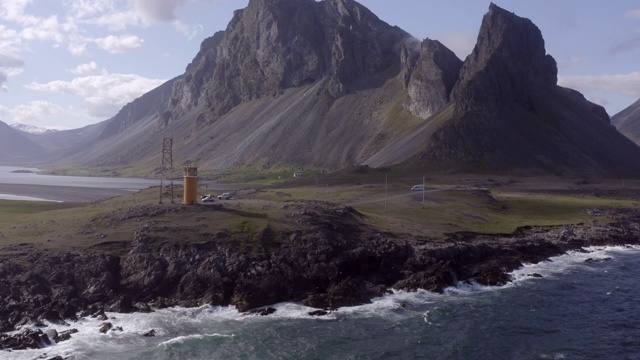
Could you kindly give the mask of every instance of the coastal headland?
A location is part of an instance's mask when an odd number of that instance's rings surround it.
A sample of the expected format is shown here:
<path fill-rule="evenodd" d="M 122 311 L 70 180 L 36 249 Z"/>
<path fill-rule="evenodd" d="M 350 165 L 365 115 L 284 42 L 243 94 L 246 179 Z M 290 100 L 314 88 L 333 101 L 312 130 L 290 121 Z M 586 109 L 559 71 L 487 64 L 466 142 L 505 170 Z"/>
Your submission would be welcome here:
<path fill-rule="evenodd" d="M 425 191 L 411 191 L 411 186 L 422 183 L 422 179 L 385 174 L 382 170 L 358 170 L 339 177 L 308 177 L 276 185 L 251 187 L 234 191 L 231 199 L 191 205 L 180 204 L 181 187 L 175 186 L 173 203 L 167 198 L 159 204 L 160 187 L 90 203 L 56 203 L 0 201 L 0 289 L 4 295 L 0 300 L 0 332 L 10 332 L 27 326 L 73 322 L 82 316 L 100 316 L 107 312 L 145 312 L 168 306 L 234 305 L 239 311 L 269 312 L 268 305 L 286 301 L 299 302 L 319 310 L 318 315 L 346 306 L 362 304 L 392 291 L 424 289 L 437 292 L 463 281 L 497 286 L 509 282 L 508 273 L 526 263 L 535 263 L 567 251 L 595 245 L 638 244 L 640 237 L 640 181 L 565 179 L 546 177 L 518 177 L 444 176 L 425 179 Z M 0 335 L 3 348 L 39 347 L 51 340 L 43 334 Z M 218 192 L 213 189 L 199 189 L 199 195 Z"/>

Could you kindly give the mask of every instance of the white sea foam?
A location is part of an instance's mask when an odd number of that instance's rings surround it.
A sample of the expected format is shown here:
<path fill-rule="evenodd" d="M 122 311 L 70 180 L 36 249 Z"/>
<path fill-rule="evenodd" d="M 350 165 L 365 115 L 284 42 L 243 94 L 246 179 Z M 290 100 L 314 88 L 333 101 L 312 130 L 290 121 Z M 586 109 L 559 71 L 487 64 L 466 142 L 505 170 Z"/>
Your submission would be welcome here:
<path fill-rule="evenodd" d="M 181 336 L 176 337 L 158 344 L 158 346 L 165 346 L 163 347 L 171 346 L 177 344 L 183 344 L 191 340 L 199 340 L 209 338 L 221 337 L 222 338 L 229 337 L 233 337 L 236 335 L 230 334 L 231 335 L 214 333 L 215 334 L 200 334 Z"/>
<path fill-rule="evenodd" d="M 570 251 L 566 254 L 550 258 L 548 261 L 543 261 L 536 264 L 527 264 L 509 274 L 513 283 L 535 280 L 536 278 L 531 275 L 538 274 L 543 277 L 551 277 L 569 273 L 576 270 L 585 271 L 601 271 L 597 268 L 589 267 L 589 263 L 596 263 L 613 259 L 618 255 L 629 252 L 640 252 L 640 246 L 630 246 L 597 246 L 589 247 L 579 251 Z"/>
<path fill-rule="evenodd" d="M 561 276 L 574 271 L 601 271 L 597 268 L 591 267 L 588 265 L 610 260 L 615 260 L 616 255 L 629 252 L 640 252 L 640 246 L 634 245 L 626 245 L 624 246 L 594 246 L 579 250 L 574 250 L 558 256 L 552 257 L 547 260 L 534 264 L 525 264 L 520 268 L 508 273 L 511 281 L 503 286 L 488 286 L 479 284 L 473 281 L 460 282 L 455 287 L 449 287 L 445 289 L 445 294 L 454 295 L 462 295 L 490 291 L 498 291 L 504 288 L 523 285 L 530 281 L 534 281 L 543 278 L 552 278 L 556 276 Z"/>
<path fill-rule="evenodd" d="M 57 355 L 71 359 L 121 359 L 123 355 L 143 349 L 171 349 L 193 341 L 209 338 L 230 339 L 242 332 L 245 327 L 289 320 L 318 321 L 345 321 L 377 317 L 392 321 L 401 320 L 405 318 L 421 316 L 428 325 L 440 324 L 448 306 L 458 301 L 467 301 L 470 296 L 487 291 L 495 291 L 514 286 L 526 286 L 527 282 L 538 280 L 530 274 L 539 274 L 545 279 L 576 271 L 604 271 L 598 264 L 608 258 L 615 262 L 616 255 L 630 252 L 640 252 L 640 246 L 589 247 L 583 251 L 573 251 L 536 264 L 527 264 L 511 273 L 512 282 L 502 287 L 488 287 L 473 283 L 461 283 L 456 287 L 447 288 L 443 294 L 436 294 L 421 290 L 413 292 L 396 291 L 392 294 L 372 299 L 371 303 L 358 306 L 341 308 L 324 316 L 310 316 L 309 312 L 316 310 L 298 303 L 283 303 L 272 305 L 277 311 L 269 316 L 241 313 L 232 307 L 220 307 L 204 306 L 196 308 L 170 308 L 157 310 L 151 313 L 136 313 L 130 314 L 106 313 L 114 328 L 121 327 L 122 331 L 109 330 L 105 335 L 97 331 L 103 322 L 92 318 L 83 318 L 66 326 L 47 324 L 59 332 L 75 328 L 79 331 L 69 340 L 44 349 L 7 352 L 0 352 L 0 359 L 32 360 L 46 353 L 46 359 Z M 153 328 L 156 337 L 145 337 L 141 335 Z"/>

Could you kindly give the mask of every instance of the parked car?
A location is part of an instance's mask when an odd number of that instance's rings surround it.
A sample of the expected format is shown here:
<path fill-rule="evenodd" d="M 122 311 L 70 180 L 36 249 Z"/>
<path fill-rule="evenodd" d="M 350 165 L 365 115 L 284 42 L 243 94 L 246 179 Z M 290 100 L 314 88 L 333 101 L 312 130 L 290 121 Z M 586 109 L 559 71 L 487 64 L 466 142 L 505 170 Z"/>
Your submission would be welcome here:
<path fill-rule="evenodd" d="M 414 185 L 411 189 L 411 191 L 424 191 L 424 186 L 422 185 Z"/>
<path fill-rule="evenodd" d="M 211 194 L 208 194 L 201 197 L 201 202 L 214 202 L 215 198 L 215 196 Z"/>
<path fill-rule="evenodd" d="M 220 200 L 228 200 L 230 199 L 232 195 L 229 193 L 224 193 L 218 196 L 219 201 Z"/>

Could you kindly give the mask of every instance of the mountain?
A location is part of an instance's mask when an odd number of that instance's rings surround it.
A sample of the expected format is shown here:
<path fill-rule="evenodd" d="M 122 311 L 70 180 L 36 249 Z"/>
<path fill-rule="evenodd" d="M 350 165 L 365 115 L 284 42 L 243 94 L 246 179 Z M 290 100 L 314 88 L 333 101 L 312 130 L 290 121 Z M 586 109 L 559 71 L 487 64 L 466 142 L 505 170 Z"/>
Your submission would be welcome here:
<path fill-rule="evenodd" d="M 31 162 L 34 159 L 42 155 L 45 152 L 41 146 L 22 135 L 22 134 L 5 123 L 0 120 L 0 163 L 5 164 L 22 164 Z"/>
<path fill-rule="evenodd" d="M 618 132 L 611 124 L 604 108 L 589 102 L 577 91 L 557 86 L 557 70 L 555 60 L 545 52 L 544 43 L 540 30 L 530 21 L 491 4 L 488 13 L 484 16 L 476 45 L 460 70 L 460 75 L 451 93 L 451 102 L 439 112 L 427 119 L 427 123 L 413 133 L 384 149 L 366 162 L 372 166 L 384 166 L 412 157 L 411 163 L 434 170 L 485 172 L 507 171 L 540 172 L 562 174 L 617 174 L 640 175 L 640 166 L 635 165 L 634 158 L 640 154 L 639 148 Z"/>
<path fill-rule="evenodd" d="M 250 164 L 254 166 L 314 166 L 335 168 L 361 162 L 382 146 L 406 131 L 409 126 L 419 120 L 401 107 L 406 95 L 398 75 L 403 69 L 400 53 L 406 39 L 412 39 L 406 32 L 383 22 L 368 10 L 354 1 L 340 0 L 317 2 L 310 0 L 252 0 L 246 9 L 236 11 L 227 29 L 204 41 L 199 52 L 183 74 L 160 88 L 172 90 L 168 100 L 164 90 L 156 89 L 157 98 L 165 101 L 165 108 L 139 104 L 138 109 L 147 108 L 124 122 L 118 114 L 112 121 L 125 126 L 113 126 L 118 131 L 103 135 L 78 161 L 99 165 L 145 162 L 159 164 L 163 137 L 172 137 L 174 141 L 174 158 L 178 163 L 199 159 L 199 164 L 216 168 Z M 387 110 L 390 103 L 395 104 L 394 114 Z M 398 126 L 393 123 L 405 118 L 405 123 Z"/>
<path fill-rule="evenodd" d="M 136 164 L 153 168 L 160 165 L 163 138 L 172 137 L 174 166 L 196 161 L 200 167 L 216 169 L 234 167 L 288 168 L 293 167 L 333 169 L 363 164 L 375 167 L 398 165 L 447 172 L 535 172 L 590 175 L 640 175 L 640 166 L 634 164 L 640 149 L 611 126 L 605 109 L 586 100 L 579 92 L 557 86 L 557 63 L 546 51 L 540 30 L 530 21 L 491 4 L 482 22 L 476 46 L 464 62 L 437 40 L 417 40 L 398 27 L 390 26 L 354 0 L 251 0 L 245 9 L 237 10 L 227 28 L 202 42 L 200 51 L 182 74 L 125 106 L 114 118 L 107 120 L 96 141 L 86 142 L 62 162 L 104 166 Z"/>
<path fill-rule="evenodd" d="M 35 135 L 43 134 L 48 132 L 52 132 L 59 131 L 55 129 L 51 129 L 43 128 L 32 125 L 17 123 L 9 125 L 16 130 L 22 131 L 22 132 L 30 134 L 37 134 Z"/>
<path fill-rule="evenodd" d="M 640 99 L 631 105 L 612 117 L 611 120 L 612 124 L 615 125 L 618 130 L 630 139 L 636 143 L 640 145 Z"/>

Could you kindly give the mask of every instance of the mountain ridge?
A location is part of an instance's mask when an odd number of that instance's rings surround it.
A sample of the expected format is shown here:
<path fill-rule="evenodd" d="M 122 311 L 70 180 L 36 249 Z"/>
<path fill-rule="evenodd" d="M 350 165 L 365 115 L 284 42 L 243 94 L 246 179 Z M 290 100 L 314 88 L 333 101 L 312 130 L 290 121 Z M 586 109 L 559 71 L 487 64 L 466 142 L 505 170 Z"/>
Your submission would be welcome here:
<path fill-rule="evenodd" d="M 580 93 L 557 86 L 557 63 L 545 50 L 542 34 L 535 24 L 493 4 L 484 16 L 473 52 L 463 62 L 437 40 L 417 40 L 401 29 L 387 24 L 354 0 L 251 0 L 246 8 L 236 11 L 226 30 L 206 39 L 185 72 L 124 107 L 118 115 L 108 121 L 98 140 L 64 161 L 103 166 L 138 164 L 152 168 L 158 166 L 163 137 L 173 137 L 176 164 L 196 163 L 211 169 L 245 167 L 262 169 L 299 167 L 335 169 L 363 164 L 376 167 L 405 165 L 445 172 L 480 172 L 521 171 L 602 176 L 640 175 L 640 167 L 629 160 L 640 155 L 640 149 L 611 126 L 605 109 L 586 100 Z"/>
<path fill-rule="evenodd" d="M 44 154 L 44 149 L 39 145 L 22 134 L 21 130 L 17 130 L 4 122 L 0 121 L 0 163 L 11 164 L 29 163 Z"/>

